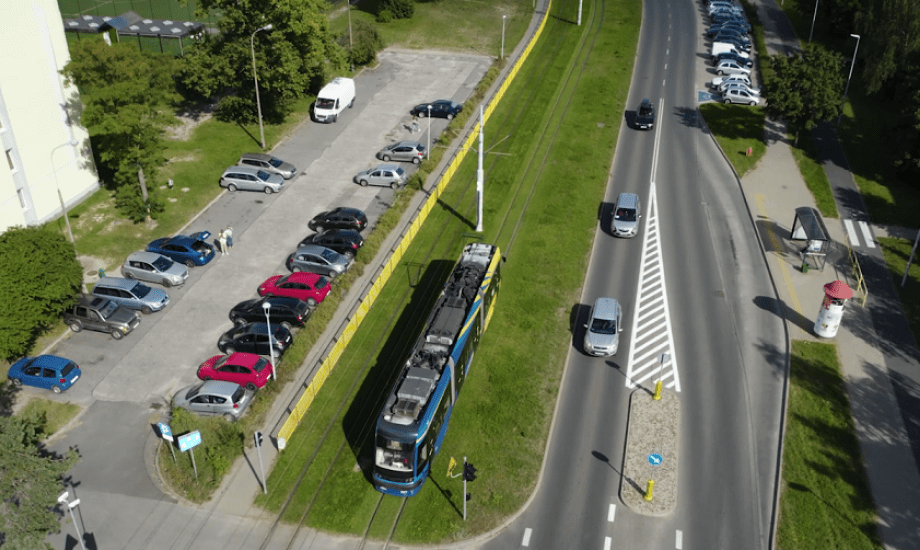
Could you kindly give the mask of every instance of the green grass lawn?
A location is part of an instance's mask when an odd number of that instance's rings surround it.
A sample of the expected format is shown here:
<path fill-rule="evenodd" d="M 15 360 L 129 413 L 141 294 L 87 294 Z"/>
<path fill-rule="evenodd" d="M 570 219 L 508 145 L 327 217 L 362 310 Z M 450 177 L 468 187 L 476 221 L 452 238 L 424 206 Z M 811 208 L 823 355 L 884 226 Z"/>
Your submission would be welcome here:
<path fill-rule="evenodd" d="M 909 275 L 903 287 L 901 285 L 913 245 L 913 241 L 891 238 L 880 238 L 879 243 L 881 244 L 887 266 L 899 296 L 912 332 L 916 340 L 920 333 L 920 258 L 916 253 L 911 264 Z"/>
<path fill-rule="evenodd" d="M 706 122 L 729 161 L 733 166 L 739 177 L 743 177 L 746 172 L 753 168 L 766 151 L 766 146 L 764 140 L 764 126 L 765 114 L 762 108 L 752 108 L 747 106 L 707 103 L 700 105 L 701 113 Z M 748 157 L 746 153 L 749 147 L 753 153 Z"/>
<path fill-rule="evenodd" d="M 838 218 L 837 206 L 824 167 L 817 159 L 817 153 L 814 148 L 811 133 L 803 132 L 799 138 L 798 146 L 790 148 L 803 178 L 816 203 L 818 209 L 824 218 Z M 794 139 L 790 136 L 790 142 Z"/>
<path fill-rule="evenodd" d="M 635 49 L 641 5 L 626 0 L 607 4 L 602 33 L 589 59 L 572 54 L 588 25 L 549 28 L 529 63 L 537 63 L 542 82 L 529 81 L 523 70 L 486 127 L 486 144 L 510 136 L 493 150 L 505 154 L 487 157 L 485 241 L 500 244 L 507 256 L 495 315 L 482 341 L 441 452 L 422 492 L 408 501 L 396 533 L 396 540 L 413 543 L 454 540 L 492 529 L 527 500 L 535 485 L 565 357 L 571 342 L 569 311 L 577 304 L 616 137 L 621 123 Z M 256 501 L 276 512 L 305 465 L 310 467 L 284 518 L 296 522 L 307 511 L 306 523 L 317 528 L 354 534 L 362 533 L 379 496 L 368 481 L 374 421 L 394 375 L 418 332 L 475 219 L 475 157 L 469 157 L 405 257 L 400 272 L 393 276 L 268 477 L 269 495 Z M 448 458 L 467 456 L 482 472 L 474 487 L 468 522 L 462 522 L 462 481 L 445 477 Z M 388 496 L 371 527 L 371 536 L 386 537 L 399 500 Z M 569 67 L 587 66 L 577 86 L 561 81 Z M 542 165 L 548 142 L 537 139 L 546 127 L 550 136 L 559 127 L 556 146 Z M 548 108 L 559 95 L 573 106 L 562 119 Z M 530 188 L 535 190 L 513 243 L 510 237 Z M 532 104 L 513 100 L 522 92 L 535 94 Z M 561 202 L 567 205 L 569 217 L 555 215 Z M 550 264 L 539 260 L 551 254 L 558 260 Z M 528 167 L 532 158 L 543 171 Z M 569 13 L 555 15 L 571 20 Z M 513 129 L 508 120 L 520 122 Z"/>
<path fill-rule="evenodd" d="M 792 347 L 790 392 L 784 454 L 777 549 L 782 550 L 796 550 L 816 548 L 832 548 L 842 550 L 881 549 L 874 503 L 870 494 L 837 356 L 836 345 L 795 340 Z"/>

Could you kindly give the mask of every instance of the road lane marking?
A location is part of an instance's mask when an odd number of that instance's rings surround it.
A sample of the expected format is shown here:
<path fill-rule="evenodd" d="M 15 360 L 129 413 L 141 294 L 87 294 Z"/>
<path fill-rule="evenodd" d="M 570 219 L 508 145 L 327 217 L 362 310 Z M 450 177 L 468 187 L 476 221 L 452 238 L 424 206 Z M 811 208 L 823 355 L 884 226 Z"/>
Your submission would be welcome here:
<path fill-rule="evenodd" d="M 676 536 L 675 547 L 677 550 L 681 550 L 682 548 L 682 533 L 681 529 L 676 531 Z"/>
<path fill-rule="evenodd" d="M 522 542 L 522 546 L 527 547 L 529 546 L 530 538 L 531 538 L 532 530 L 531 528 L 526 528 L 524 532 L 524 534 Z"/>
<path fill-rule="evenodd" d="M 853 221 L 849 219 L 845 219 L 844 222 L 845 229 L 848 235 L 850 242 L 851 246 L 858 246 L 859 242 L 858 235 L 852 222 Z"/>
<path fill-rule="evenodd" d="M 604 550 L 610 550 L 611 548 L 612 541 L 611 537 L 605 537 Z"/>
<path fill-rule="evenodd" d="M 792 283 L 790 274 L 787 268 L 786 263 L 777 253 L 775 256 L 780 267 L 781 273 L 789 293 L 792 307 L 795 312 L 802 316 L 802 308 Z M 764 205 L 765 195 L 761 194 L 755 194 L 755 197 L 761 217 L 766 220 L 770 219 L 767 214 Z M 767 232 L 772 245 L 772 249 L 777 252 L 782 250 L 772 229 L 768 226 Z"/>
<path fill-rule="evenodd" d="M 859 221 L 859 225 L 864 237 L 868 248 L 875 248 L 875 243 L 868 224 L 864 221 Z"/>
<path fill-rule="evenodd" d="M 616 510 L 616 505 L 612 504 L 609 505 L 608 516 L 607 521 L 610 522 L 614 522 Z"/>

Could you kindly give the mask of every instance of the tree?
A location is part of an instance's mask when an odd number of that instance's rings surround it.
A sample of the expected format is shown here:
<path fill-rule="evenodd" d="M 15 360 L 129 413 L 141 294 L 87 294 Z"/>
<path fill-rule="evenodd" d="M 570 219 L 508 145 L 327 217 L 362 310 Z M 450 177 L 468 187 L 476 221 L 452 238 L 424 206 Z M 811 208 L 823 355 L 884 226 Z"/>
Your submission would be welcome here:
<path fill-rule="evenodd" d="M 378 16 L 378 21 L 385 22 L 391 19 L 407 19 L 412 17 L 414 13 L 414 0 L 380 0 Z"/>
<path fill-rule="evenodd" d="M 813 47 L 807 47 L 798 55 L 790 56 L 776 55 L 768 58 L 769 71 L 765 71 L 764 89 L 768 104 L 767 111 L 770 116 L 783 119 L 797 132 L 802 129 L 811 129 L 819 122 L 831 120 L 838 116 L 843 93 L 844 77 L 842 70 L 842 57 L 837 53 Z"/>
<path fill-rule="evenodd" d="M 342 70 L 345 66 L 345 54 L 328 28 L 328 20 L 322 9 L 326 6 L 318 0 L 201 0 L 198 4 L 199 14 L 218 9 L 222 15 L 219 24 L 220 34 L 207 34 L 184 58 L 181 80 L 185 86 L 206 98 L 220 97 L 217 114 L 221 119 L 243 123 L 254 121 L 257 113 L 252 64 L 254 48 L 262 114 L 266 120 L 280 122 L 291 110 L 294 103 L 311 89 L 318 90 L 326 80 L 330 70 Z M 270 23 L 273 29 L 252 34 Z"/>
<path fill-rule="evenodd" d="M 175 88 L 176 60 L 170 55 L 142 52 L 133 44 L 115 44 L 110 46 L 99 40 L 81 40 L 72 47 L 71 59 L 62 73 L 79 88 L 84 109 L 82 119 L 88 130 L 100 163 L 103 180 L 108 176 L 118 186 L 139 186 L 140 194 L 147 205 L 146 214 L 155 213 L 157 208 L 151 208 L 144 179 L 154 176 L 158 167 L 164 162 L 163 128 L 174 121 L 171 108 L 180 98 Z"/>
<path fill-rule="evenodd" d="M 348 48 L 349 40 L 349 35 L 346 33 L 340 36 L 338 40 L 339 44 L 347 48 L 349 62 L 354 66 L 359 66 L 371 64 L 375 61 L 377 52 L 382 49 L 385 45 L 382 37 L 378 31 L 376 26 L 368 22 L 362 20 L 358 20 L 354 22 L 352 38 L 354 44 Z"/>
<path fill-rule="evenodd" d="M 2 416 L 0 420 L 0 499 L 0 541 L 5 549 L 16 550 L 49 549 L 53 548 L 44 540 L 48 532 L 60 532 L 60 519 L 53 510 L 62 491 L 62 478 L 78 459 L 76 452 L 72 450 L 64 457 L 56 457 L 40 450 L 39 439 L 43 423 L 43 419 L 15 416 Z"/>
<path fill-rule="evenodd" d="M 11 360 L 27 353 L 37 337 L 50 325 L 58 320 L 62 311 L 72 303 L 82 284 L 82 268 L 76 257 L 75 248 L 61 234 L 44 227 L 12 227 L 0 235 L 0 280 L 5 281 L 0 290 L 0 357 Z"/>
<path fill-rule="evenodd" d="M 883 89 L 887 81 L 908 67 L 907 63 L 914 53 L 920 51 L 920 3 L 915 0 L 866 0 L 863 7 L 856 15 L 856 24 L 862 41 L 860 47 L 864 61 L 860 81 L 869 95 Z"/>

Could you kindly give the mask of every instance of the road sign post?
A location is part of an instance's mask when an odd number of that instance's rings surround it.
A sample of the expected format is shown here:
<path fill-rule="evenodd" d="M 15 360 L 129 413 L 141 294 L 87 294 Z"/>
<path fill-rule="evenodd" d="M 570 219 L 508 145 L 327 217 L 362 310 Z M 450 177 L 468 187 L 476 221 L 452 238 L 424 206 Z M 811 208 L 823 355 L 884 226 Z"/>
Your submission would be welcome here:
<path fill-rule="evenodd" d="M 176 457 L 174 452 L 173 443 L 174 439 L 171 433 L 171 429 L 169 425 L 164 423 L 158 423 L 158 428 L 163 439 L 169 441 L 169 448 L 175 464 L 177 462 Z"/>
<path fill-rule="evenodd" d="M 198 478 L 196 462 L 195 461 L 193 449 L 195 446 L 200 445 L 202 441 L 200 432 L 196 430 L 178 437 L 178 441 L 181 452 L 190 451 L 191 459 L 196 480 Z"/>
<path fill-rule="evenodd" d="M 659 362 L 659 368 L 658 379 L 656 383 L 656 387 L 653 399 L 658 402 L 661 399 L 662 383 L 662 372 L 664 364 L 670 359 L 670 355 L 666 353 L 662 353 L 658 358 Z"/>
<path fill-rule="evenodd" d="M 267 480 L 265 477 L 263 463 L 262 459 L 261 450 L 263 435 L 259 430 L 254 433 L 255 445 L 257 451 L 260 469 L 260 473 L 261 477 L 260 483 L 263 489 L 263 494 L 267 494 Z"/>

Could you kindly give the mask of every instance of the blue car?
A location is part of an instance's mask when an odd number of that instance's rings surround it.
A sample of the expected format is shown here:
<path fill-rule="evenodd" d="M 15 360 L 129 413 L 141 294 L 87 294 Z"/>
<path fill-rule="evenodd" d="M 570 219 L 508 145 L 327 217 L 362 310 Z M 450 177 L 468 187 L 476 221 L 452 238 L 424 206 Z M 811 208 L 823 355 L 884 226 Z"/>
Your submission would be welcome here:
<path fill-rule="evenodd" d="M 15 386 L 27 385 L 51 390 L 55 393 L 60 393 L 71 387 L 81 376 L 81 371 L 75 363 L 68 359 L 52 355 L 43 355 L 35 357 L 28 357 L 21 359 L 12 365 L 8 371 L 8 377 L 11 383 Z"/>
<path fill-rule="evenodd" d="M 147 251 L 163 255 L 179 263 L 183 263 L 189 267 L 205 265 L 215 256 L 214 247 L 206 241 L 212 235 L 207 230 L 187 236 L 179 235 L 169 238 L 163 238 L 152 241 L 147 247 Z"/>

